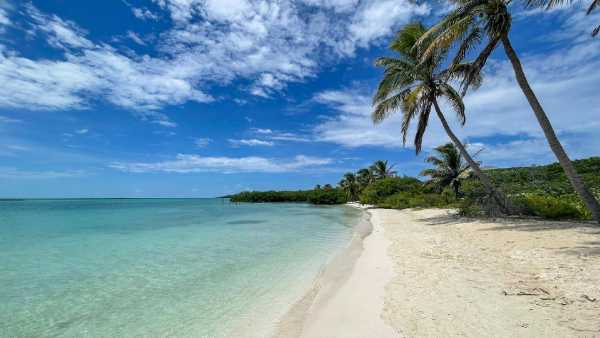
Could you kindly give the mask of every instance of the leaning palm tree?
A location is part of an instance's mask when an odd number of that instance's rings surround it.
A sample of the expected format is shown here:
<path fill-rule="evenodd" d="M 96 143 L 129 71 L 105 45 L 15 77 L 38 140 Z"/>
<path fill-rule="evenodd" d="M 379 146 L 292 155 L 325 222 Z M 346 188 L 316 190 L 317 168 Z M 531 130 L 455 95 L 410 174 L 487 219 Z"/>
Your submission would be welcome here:
<path fill-rule="evenodd" d="M 457 52 L 451 63 L 450 69 L 460 64 L 469 50 L 479 45 L 486 36 L 485 46 L 471 65 L 463 80 L 463 96 L 471 84 L 479 85 L 480 73 L 490 55 L 498 44 L 502 43 L 505 52 L 512 65 L 518 83 L 529 103 L 540 125 L 551 148 L 561 165 L 571 184 L 591 212 L 594 219 L 600 222 L 600 206 L 598 202 L 585 185 L 582 179 L 577 172 L 557 136 L 548 117 L 528 82 L 519 58 L 516 53 L 509 38 L 512 19 L 508 7 L 512 0 L 454 0 L 456 7 L 426 33 L 421 36 L 415 45 L 415 48 L 424 48 L 421 58 L 421 62 L 427 63 L 431 56 L 446 52 L 454 42 L 458 42 Z"/>
<path fill-rule="evenodd" d="M 355 174 L 349 172 L 344 175 L 343 179 L 338 183 L 345 193 L 348 201 L 354 201 L 358 199 L 358 195 L 359 187 Z"/>
<path fill-rule="evenodd" d="M 505 198 L 493 185 L 489 178 L 480 170 L 479 166 L 469 154 L 461 142 L 451 129 L 444 115 L 438 102 L 438 97 L 446 99 L 464 126 L 465 120 L 465 108 L 461 97 L 447 81 L 451 79 L 462 78 L 469 66 L 458 64 L 444 71 L 441 67 L 446 54 L 446 50 L 438 49 L 429 52 L 429 57 L 422 61 L 421 54 L 423 49 L 416 46 L 417 41 L 421 40 L 428 30 L 420 23 L 414 23 L 404 26 L 389 47 L 400 55 L 396 57 L 382 57 L 377 59 L 375 64 L 385 68 L 384 74 L 373 100 L 375 107 L 371 117 L 375 123 L 381 122 L 392 113 L 401 109 L 403 113 L 402 131 L 404 145 L 405 144 L 412 119 L 418 119 L 414 142 L 417 155 L 421 150 L 423 137 L 428 124 L 432 106 L 444 129 L 461 154 L 465 158 L 488 192 L 502 209 L 503 212 L 508 212 Z"/>
<path fill-rule="evenodd" d="M 378 160 L 373 163 L 370 168 L 375 179 L 381 179 L 390 177 L 394 177 L 396 175 L 396 171 L 391 170 L 393 169 L 394 165 L 389 166 L 387 160 L 383 161 L 384 160 Z"/>
<path fill-rule="evenodd" d="M 363 190 L 364 189 L 375 180 L 372 172 L 370 169 L 364 168 L 357 171 L 356 178 L 359 185 L 359 190 Z"/>
<path fill-rule="evenodd" d="M 466 175 L 471 166 L 464 162 L 459 150 L 458 150 L 453 143 L 449 143 L 439 146 L 434 149 L 438 156 L 431 155 L 425 161 L 432 164 L 436 167 L 423 170 L 420 175 L 430 177 L 428 184 L 433 185 L 439 192 L 450 185 L 458 198 L 461 181 Z"/>

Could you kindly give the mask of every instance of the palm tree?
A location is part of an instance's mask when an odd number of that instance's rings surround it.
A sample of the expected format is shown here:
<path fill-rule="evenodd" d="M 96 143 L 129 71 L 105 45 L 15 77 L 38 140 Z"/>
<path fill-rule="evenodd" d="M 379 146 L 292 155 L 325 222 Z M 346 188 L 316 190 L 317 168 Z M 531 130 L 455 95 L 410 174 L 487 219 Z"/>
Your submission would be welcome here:
<path fill-rule="evenodd" d="M 434 149 L 438 155 L 436 156 L 431 156 L 426 159 L 426 162 L 433 164 L 435 168 L 426 169 L 421 172 L 420 176 L 428 176 L 431 178 L 428 183 L 433 185 L 440 191 L 451 185 L 456 197 L 458 197 L 461 180 L 470 168 L 469 164 L 464 162 L 459 150 L 455 146 L 453 143 L 448 143 L 443 145 L 439 146 Z"/>
<path fill-rule="evenodd" d="M 518 84 L 526 97 L 541 127 L 550 146 L 574 189 L 579 195 L 590 211 L 594 219 L 600 222 L 600 206 L 598 202 L 586 186 L 577 172 L 557 136 L 548 117 L 528 82 L 520 61 L 509 39 L 512 18 L 508 8 L 511 0 L 455 0 L 456 8 L 426 33 L 422 35 L 415 47 L 426 48 L 421 57 L 421 62 L 427 63 L 431 55 L 435 55 L 445 52 L 454 42 L 459 41 L 457 52 L 451 63 L 451 68 L 457 66 L 464 58 L 468 51 L 479 44 L 485 35 L 487 39 L 485 46 L 472 64 L 463 80 L 463 96 L 471 84 L 479 85 L 480 73 L 490 55 L 498 44 L 502 43 L 505 52 L 512 65 Z M 555 2 L 562 0 L 546 0 Z"/>
<path fill-rule="evenodd" d="M 340 186 L 344 191 L 349 202 L 350 201 L 354 201 L 358 199 L 358 195 L 359 187 L 355 174 L 349 172 L 344 175 L 343 179 L 339 183 Z"/>
<path fill-rule="evenodd" d="M 365 188 L 374 181 L 374 177 L 372 172 L 370 169 L 364 168 L 357 171 L 356 178 L 359 185 L 359 190 L 363 190 Z"/>
<path fill-rule="evenodd" d="M 386 160 L 384 161 L 382 160 L 378 160 L 373 163 L 370 168 L 372 172 L 372 174 L 375 179 L 381 179 L 390 177 L 394 177 L 396 175 L 396 171 L 391 170 L 393 169 L 394 165 L 388 166 L 388 161 Z"/>
<path fill-rule="evenodd" d="M 374 122 L 379 123 L 391 114 L 399 109 L 403 111 L 403 122 L 401 130 L 403 137 L 403 142 L 406 143 L 407 134 L 412 120 L 418 117 L 418 123 L 414 143 L 417 155 L 421 150 L 422 140 L 427 127 L 432 106 L 441 122 L 444 129 L 452 141 L 460 151 L 487 190 L 504 212 L 508 211 L 506 207 L 506 200 L 501 193 L 496 190 L 490 180 L 480 169 L 478 165 L 468 153 L 463 145 L 451 129 L 438 103 L 437 98 L 442 97 L 448 101 L 460 120 L 461 124 L 465 124 L 465 109 L 461 96 L 448 84 L 447 80 L 462 77 L 469 66 L 458 64 L 449 69 L 439 70 L 446 53 L 442 48 L 432 51 L 427 59 L 421 61 L 421 48 L 415 48 L 417 41 L 423 37 L 427 30 L 421 23 L 412 23 L 404 27 L 389 47 L 400 54 L 397 58 L 385 57 L 377 58 L 375 65 L 385 67 L 384 75 L 379 85 L 373 100 L 375 107 L 372 116 Z"/>

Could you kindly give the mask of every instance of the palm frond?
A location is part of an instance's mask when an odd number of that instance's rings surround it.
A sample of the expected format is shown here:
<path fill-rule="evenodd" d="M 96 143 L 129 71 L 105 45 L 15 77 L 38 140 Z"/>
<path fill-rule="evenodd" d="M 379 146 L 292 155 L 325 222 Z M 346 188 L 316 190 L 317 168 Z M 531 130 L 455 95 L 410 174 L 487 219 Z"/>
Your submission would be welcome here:
<path fill-rule="evenodd" d="M 388 66 L 373 98 L 373 103 L 374 105 L 388 97 L 395 92 L 400 92 L 406 89 L 407 86 L 414 82 L 414 65 L 407 62 L 394 59 L 393 64 L 391 60 L 383 60 L 381 61 L 390 62 L 390 66 Z M 391 59 L 390 57 L 385 59 Z"/>
<path fill-rule="evenodd" d="M 439 86 L 443 96 L 446 98 L 451 105 L 453 109 L 456 113 L 458 117 L 461 124 L 464 125 L 466 121 L 465 108 L 464 103 L 461 97 L 457 91 L 450 85 L 446 83 L 441 83 Z"/>
<path fill-rule="evenodd" d="M 413 47 L 418 39 L 428 30 L 419 22 L 415 22 L 406 25 L 398 32 L 395 38 L 390 45 L 390 48 L 402 54 L 407 55 L 414 55 L 413 51 Z"/>
<path fill-rule="evenodd" d="M 423 136 L 427 127 L 431 110 L 432 102 L 431 100 L 422 100 L 424 105 L 420 108 L 419 121 L 417 127 L 417 132 L 416 130 L 414 142 L 416 154 L 420 153 L 422 145 Z"/>
<path fill-rule="evenodd" d="M 455 56 L 450 64 L 455 65 L 460 64 L 465 57 L 468 52 L 481 43 L 482 37 L 482 30 L 478 27 L 474 27 L 471 31 L 463 40 L 460 44 Z"/>
<path fill-rule="evenodd" d="M 447 69 L 439 73 L 438 78 L 444 81 L 456 80 L 462 83 L 467 77 L 470 81 L 470 88 L 477 89 L 481 84 L 482 80 L 482 76 L 481 71 L 477 72 L 472 68 L 476 67 L 471 63 L 462 63 L 460 64 L 452 65 Z"/>
<path fill-rule="evenodd" d="M 464 35 L 473 20 L 471 16 L 465 16 L 436 35 L 427 46 L 426 50 L 420 55 L 421 62 L 430 59 L 435 54 L 444 54 L 460 37 Z"/>
<path fill-rule="evenodd" d="M 535 7 L 537 8 L 541 8 L 550 9 L 564 4 L 568 4 L 572 3 L 572 0 L 525 0 L 525 3 L 526 7 L 531 8 Z"/>
<path fill-rule="evenodd" d="M 443 160 L 438 158 L 434 156 L 428 156 L 425 161 L 432 164 L 438 166 L 436 165 L 441 165 L 443 162 Z"/>
<path fill-rule="evenodd" d="M 402 106 L 404 99 L 411 91 L 409 88 L 397 94 L 383 100 L 379 101 L 376 105 L 375 109 L 372 113 L 372 119 L 374 123 L 379 123 L 389 116 L 392 113 L 397 110 L 402 108 Z"/>
<path fill-rule="evenodd" d="M 501 38 L 497 37 L 492 39 L 481 52 L 475 61 L 471 63 L 471 68 L 468 72 L 463 79 L 461 84 L 462 90 L 462 96 L 464 96 L 470 86 L 477 83 L 481 78 L 481 71 L 485 65 L 486 62 L 498 43 Z"/>
<path fill-rule="evenodd" d="M 417 85 L 410 93 L 406 95 L 402 104 L 403 118 L 402 122 L 401 131 L 403 139 L 403 143 L 405 146 L 408 133 L 410 127 L 410 123 L 416 115 L 418 111 L 418 107 L 420 106 L 419 102 L 425 89 L 424 85 Z"/>
<path fill-rule="evenodd" d="M 587 10 L 586 14 L 589 15 L 596 7 L 600 6 L 600 0 L 594 0 L 590 5 L 588 9 Z"/>

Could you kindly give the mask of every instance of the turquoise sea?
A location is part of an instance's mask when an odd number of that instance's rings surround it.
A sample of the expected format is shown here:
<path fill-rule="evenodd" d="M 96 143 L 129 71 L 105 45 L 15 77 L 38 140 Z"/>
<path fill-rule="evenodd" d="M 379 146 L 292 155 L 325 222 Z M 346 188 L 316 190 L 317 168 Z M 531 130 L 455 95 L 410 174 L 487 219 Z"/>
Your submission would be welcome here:
<path fill-rule="evenodd" d="M 327 261 L 350 240 L 360 212 L 347 207 L 319 207 L 301 204 L 234 204 L 222 199 L 67 199 L 0 201 L 0 337 L 265 337 L 293 302 L 299 299 Z"/>

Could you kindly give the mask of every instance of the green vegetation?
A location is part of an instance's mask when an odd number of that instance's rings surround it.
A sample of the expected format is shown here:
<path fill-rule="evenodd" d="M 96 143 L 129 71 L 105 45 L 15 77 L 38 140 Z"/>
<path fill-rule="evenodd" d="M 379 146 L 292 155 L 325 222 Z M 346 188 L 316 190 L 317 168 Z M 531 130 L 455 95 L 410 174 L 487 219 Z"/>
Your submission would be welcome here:
<path fill-rule="evenodd" d="M 495 200 L 477 177 L 469 173 L 468 169 L 459 158 L 455 158 L 456 151 L 450 143 L 436 148 L 438 152 L 437 160 L 427 159 L 434 167 L 423 172 L 432 174 L 429 181 L 424 182 L 414 177 L 398 176 L 389 173 L 390 166 L 386 165 L 388 175 L 374 175 L 375 166 L 358 170 L 356 174 L 346 173 L 336 188 L 328 184 L 310 190 L 286 191 L 243 192 L 230 196 L 231 202 L 301 202 L 322 205 L 342 204 L 352 200 L 378 207 L 399 209 L 441 207 L 439 208 L 457 207 L 463 216 L 476 216 L 497 215 L 501 212 Z M 494 184 L 503 187 L 503 193 L 509 198 L 512 215 L 531 216 L 553 219 L 591 219 L 591 214 L 573 190 L 559 164 L 555 163 L 548 165 L 484 170 Z M 600 157 L 593 157 L 573 162 L 577 169 L 596 195 L 600 199 Z"/>
<path fill-rule="evenodd" d="M 372 115 L 373 123 L 379 123 L 396 111 L 403 112 L 401 132 L 405 144 L 412 120 L 417 120 L 414 142 L 415 149 L 417 154 L 421 151 L 422 142 L 428 125 L 432 109 L 441 123 L 445 131 L 469 166 L 504 212 L 507 212 L 506 199 L 494 186 L 487 176 L 480 170 L 479 165 L 466 150 L 466 148 L 451 129 L 444 113 L 441 109 L 439 102 L 445 101 L 463 126 L 466 120 L 465 107 L 462 97 L 451 85 L 452 80 L 469 80 L 475 84 L 480 82 L 481 78 L 479 73 L 472 75 L 469 71 L 474 67 L 470 64 L 463 64 L 461 59 L 453 63 L 451 67 L 445 68 L 445 60 L 451 45 L 434 44 L 439 38 L 420 23 L 411 23 L 402 28 L 390 45 L 390 49 L 397 54 L 396 57 L 380 57 L 375 61 L 375 65 L 384 68 L 384 73 L 373 99 L 374 108 Z"/>
<path fill-rule="evenodd" d="M 448 143 L 434 149 L 438 156 L 430 156 L 425 161 L 435 166 L 434 168 L 426 169 L 421 172 L 421 176 L 426 176 L 430 177 L 428 184 L 437 191 L 441 191 L 450 186 L 453 190 L 456 197 L 459 197 L 459 190 L 462 180 L 465 176 L 470 168 L 470 166 L 464 162 L 457 148 L 452 143 Z"/>
<path fill-rule="evenodd" d="M 534 216 L 552 219 L 591 219 L 592 216 L 587 207 L 573 190 L 562 168 L 558 163 L 541 166 L 506 168 L 486 170 L 496 185 L 501 186 L 511 202 L 512 214 L 527 216 Z M 470 179 L 463 182 L 463 191 L 464 197 L 461 201 L 461 213 L 465 215 L 473 215 L 496 214 L 494 203 L 489 198 L 477 180 Z M 600 156 L 573 161 L 575 167 L 596 197 L 600 199 Z"/>
<path fill-rule="evenodd" d="M 269 203 L 286 202 L 307 202 L 309 196 L 312 191 L 303 191 L 267 191 L 259 192 L 261 191 L 243 192 L 229 196 L 230 200 L 234 202 Z"/>
<path fill-rule="evenodd" d="M 363 190 L 360 195 L 360 202 L 363 204 L 368 204 L 377 205 L 383 202 L 388 197 L 400 192 L 404 192 L 410 194 L 419 194 L 423 192 L 423 183 L 416 178 L 408 177 L 391 177 L 377 180 Z"/>
<path fill-rule="evenodd" d="M 421 63 L 427 63 L 441 54 L 445 60 L 449 51 L 456 52 L 449 62 L 448 70 L 465 69 L 459 78 L 464 96 L 470 87 L 477 89 L 481 82 L 481 74 L 489 57 L 500 44 L 512 66 L 516 80 L 532 110 L 552 151 L 569 179 L 571 185 L 596 221 L 600 223 L 600 204 L 582 178 L 563 147 L 542 105 L 530 85 L 518 55 L 513 46 L 510 37 L 512 22 L 512 0 L 481 0 L 476 2 L 470 1 L 456 1 L 454 7 L 416 41 L 412 50 L 420 50 L 419 58 Z M 493 194 L 488 183 L 483 176 L 477 175 L 501 208 L 503 213 L 510 212 L 510 204 L 502 200 L 498 194 Z M 555 0 L 525 0 L 528 5 L 550 8 L 567 1 Z M 477 56 L 474 61 L 464 64 L 464 59 L 476 49 L 483 46 L 483 48 L 476 52 Z M 600 2 L 594 0 L 588 10 L 588 15 Z M 598 33 L 599 28 L 595 28 L 593 35 Z M 469 162 L 476 172 L 476 167 Z M 467 154 L 462 153 L 468 161 Z M 456 145 L 461 146 L 452 139 Z"/>

